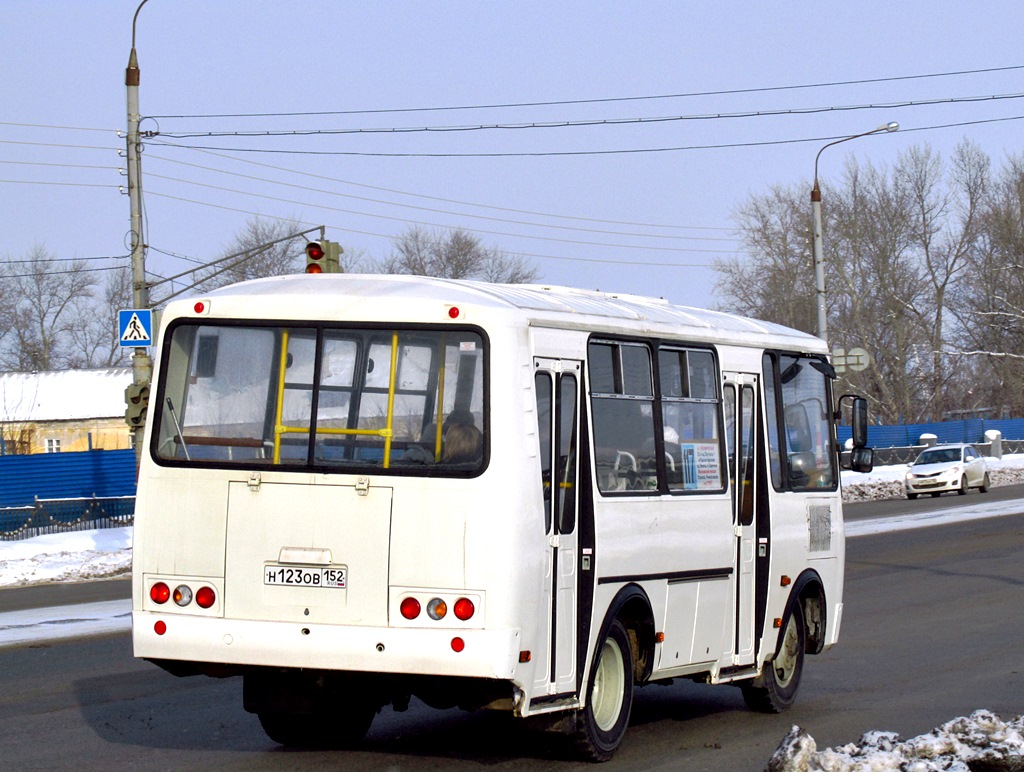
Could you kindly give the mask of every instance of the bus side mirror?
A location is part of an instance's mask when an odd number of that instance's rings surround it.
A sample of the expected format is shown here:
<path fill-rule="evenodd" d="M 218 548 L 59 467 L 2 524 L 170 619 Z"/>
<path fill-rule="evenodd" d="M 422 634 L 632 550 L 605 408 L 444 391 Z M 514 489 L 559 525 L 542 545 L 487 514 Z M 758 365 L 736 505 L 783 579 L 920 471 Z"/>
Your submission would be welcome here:
<path fill-rule="evenodd" d="M 850 453 L 850 470 L 863 473 L 871 472 L 873 468 L 873 449 L 865 447 L 854 447 Z"/>
<path fill-rule="evenodd" d="M 853 400 L 852 411 L 852 432 L 853 448 L 860 449 L 867 447 L 867 402 L 865 398 L 856 396 Z"/>
<path fill-rule="evenodd" d="M 845 394 L 839 400 L 840 409 L 836 411 L 835 416 L 837 420 L 841 418 L 841 407 L 844 402 L 850 401 L 851 405 L 852 448 L 866 448 L 868 439 L 868 425 L 867 402 L 865 398 L 851 394 Z"/>

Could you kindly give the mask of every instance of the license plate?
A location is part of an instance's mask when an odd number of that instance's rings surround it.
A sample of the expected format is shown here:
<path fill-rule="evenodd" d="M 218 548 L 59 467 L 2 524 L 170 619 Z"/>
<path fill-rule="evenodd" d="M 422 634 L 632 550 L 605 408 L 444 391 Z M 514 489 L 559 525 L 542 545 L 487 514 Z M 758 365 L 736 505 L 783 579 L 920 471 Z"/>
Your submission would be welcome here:
<path fill-rule="evenodd" d="M 264 585 L 308 587 L 347 588 L 347 570 L 343 568 L 316 566 L 291 566 L 265 565 L 264 570 Z"/>

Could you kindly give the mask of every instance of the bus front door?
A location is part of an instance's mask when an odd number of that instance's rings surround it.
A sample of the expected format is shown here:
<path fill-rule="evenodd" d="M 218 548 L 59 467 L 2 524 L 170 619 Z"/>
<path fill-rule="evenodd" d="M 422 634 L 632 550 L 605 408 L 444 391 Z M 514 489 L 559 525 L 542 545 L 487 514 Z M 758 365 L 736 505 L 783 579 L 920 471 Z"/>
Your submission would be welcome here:
<path fill-rule="evenodd" d="M 733 527 L 736 538 L 735 565 L 735 619 L 733 653 L 733 666 L 752 665 L 755 659 L 756 555 L 762 545 L 758 544 L 756 517 L 757 451 L 756 434 L 758 401 L 756 397 L 758 376 L 753 374 L 725 374 L 725 405 L 727 442 L 733 506 Z"/>
<path fill-rule="evenodd" d="M 537 403 L 539 450 L 541 463 L 547 555 L 543 594 L 546 601 L 548 627 L 545 667 L 538 666 L 535 687 L 551 695 L 569 694 L 576 691 L 577 645 L 578 487 L 577 480 L 579 393 L 582 365 L 579 361 L 535 358 L 535 382 Z"/>

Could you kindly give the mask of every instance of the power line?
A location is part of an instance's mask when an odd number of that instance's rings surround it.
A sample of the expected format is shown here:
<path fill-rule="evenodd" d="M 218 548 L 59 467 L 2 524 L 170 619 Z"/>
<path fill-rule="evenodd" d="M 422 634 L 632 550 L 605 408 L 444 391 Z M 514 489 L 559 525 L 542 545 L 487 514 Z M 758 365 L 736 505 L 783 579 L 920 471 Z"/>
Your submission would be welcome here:
<path fill-rule="evenodd" d="M 554 237 L 512 233 L 473 228 L 469 230 L 475 233 L 589 246 L 594 246 L 651 251 L 721 254 L 732 254 L 733 250 L 712 250 L 654 246 L 644 246 L 624 244 L 611 244 Z M 154 177 L 224 192 L 271 200 L 277 202 L 305 206 L 314 206 L 307 202 L 288 199 L 203 183 L 175 178 L 150 172 L 147 176 Z M 437 228 L 452 229 L 458 226 L 412 220 L 387 215 L 366 213 L 342 208 L 316 204 L 315 208 L 378 219 Z"/>
<path fill-rule="evenodd" d="M 250 180 L 299 189 L 303 191 L 343 197 L 366 202 L 435 213 L 541 228 L 576 231 L 621 236 L 696 241 L 736 241 L 732 238 L 634 233 L 604 229 L 580 227 L 532 222 L 492 216 L 455 212 L 443 209 L 393 202 L 310 187 L 306 185 L 285 182 L 213 168 L 206 166 L 170 159 L 161 159 L 169 162 L 206 170 Z M 148 175 L 173 181 L 198 185 L 203 183 L 152 173 Z M 349 213 L 372 217 L 377 215 L 349 210 L 341 210 Z M 306 206 L 316 206 L 307 202 Z"/>
<path fill-rule="evenodd" d="M 882 109 L 888 109 L 1010 100 L 1024 97 L 1022 93 L 1010 94 L 939 98 L 924 100 L 907 100 L 898 102 L 824 106 L 803 108 L 789 108 L 769 110 L 668 116 L 654 116 L 630 118 L 611 118 L 453 126 L 396 127 L 245 131 L 159 132 L 159 136 L 177 139 L 228 137 L 295 137 L 364 134 L 444 133 L 499 130 L 517 130 L 614 126 L 679 122 L 758 118 Z"/>
<path fill-rule="evenodd" d="M 438 153 L 303 150 L 255 148 L 233 148 L 180 144 L 165 142 L 164 147 L 198 150 L 217 150 L 229 152 L 317 156 L 347 156 L 370 157 L 415 158 L 538 157 L 618 155 L 726 149 L 826 142 L 843 138 L 847 135 L 827 136 L 792 139 L 649 148 L 633 148 L 606 150 L 588 150 L 566 151 Z M 950 123 L 924 127 L 901 129 L 901 133 L 918 132 L 1019 120 L 1024 119 L 1024 115 Z"/>
<path fill-rule="evenodd" d="M 608 260 L 592 258 L 569 257 L 516 251 L 515 254 L 526 257 L 584 263 L 594 263 L 624 265 L 639 267 L 664 267 L 711 268 L 711 263 L 691 263 L 661 262 L 645 260 L 641 263 L 624 260 Z M 150 195 L 195 205 L 272 219 L 294 221 L 290 218 L 278 217 L 255 211 L 219 204 L 209 203 L 158 192 L 150 190 L 147 195 Z M 340 232 L 392 239 L 395 235 L 368 231 L 325 223 L 324 226 Z M 719 254 L 736 254 L 739 250 L 725 251 L 702 250 Z M 299 225 L 308 225 L 312 223 L 299 221 Z M 695 252 L 701 250 L 685 250 Z"/>
<path fill-rule="evenodd" d="M 610 103 L 732 95 L 823 88 L 948 77 L 1020 70 L 1024 65 L 1012 66 L 875 78 L 763 87 L 759 87 L 665 94 L 603 98 L 559 100 L 450 106 L 350 110 L 344 111 L 313 111 L 291 112 L 156 115 L 148 117 L 160 119 L 276 117 L 326 116 L 451 111 Z"/>
<path fill-rule="evenodd" d="M 699 226 L 612 220 L 604 218 L 592 218 L 560 214 L 556 214 L 489 205 L 416 193 L 380 186 L 339 179 L 319 174 L 302 171 L 286 167 L 233 156 L 207 149 L 195 149 L 197 152 L 246 164 L 316 179 L 327 180 L 356 187 L 446 203 L 490 209 L 512 213 L 579 221 L 640 227 L 693 230 L 734 231 L 730 229 L 708 226 Z M 166 157 L 150 155 L 150 157 L 165 161 L 176 162 Z M 182 146 L 158 142 L 156 144 L 165 144 L 169 147 L 178 148 Z"/>

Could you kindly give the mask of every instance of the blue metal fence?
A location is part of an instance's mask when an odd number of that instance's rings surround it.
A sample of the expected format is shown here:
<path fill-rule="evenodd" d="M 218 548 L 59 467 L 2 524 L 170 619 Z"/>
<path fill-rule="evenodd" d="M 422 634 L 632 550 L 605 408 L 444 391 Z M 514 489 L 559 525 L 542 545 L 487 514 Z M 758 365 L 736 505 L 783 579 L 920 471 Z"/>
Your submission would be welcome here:
<path fill-rule="evenodd" d="M 984 441 L 984 433 L 989 430 L 997 430 L 1001 432 L 1003 439 L 1012 440 L 1024 439 L 1024 419 L 968 419 L 955 421 L 885 426 L 868 426 L 868 445 L 875 448 L 906 447 L 918 445 L 920 436 L 927 433 L 934 434 L 938 443 L 980 443 Z M 838 429 L 838 438 L 841 446 L 851 436 L 851 427 L 841 425 Z"/>
<path fill-rule="evenodd" d="M 0 541 L 19 540 L 50 533 L 106 528 L 132 525 L 134 520 L 135 496 L 99 497 L 64 499 L 38 499 L 32 505 L 15 507 L 0 508 Z"/>

